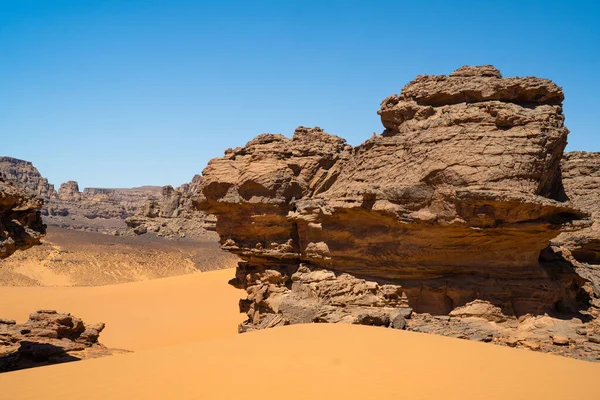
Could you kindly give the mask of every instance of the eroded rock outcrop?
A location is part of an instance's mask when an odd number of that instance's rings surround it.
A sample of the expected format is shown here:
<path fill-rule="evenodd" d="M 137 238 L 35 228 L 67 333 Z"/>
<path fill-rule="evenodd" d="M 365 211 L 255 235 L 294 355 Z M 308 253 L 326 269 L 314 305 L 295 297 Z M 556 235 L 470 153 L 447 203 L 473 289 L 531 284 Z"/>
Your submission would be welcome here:
<path fill-rule="evenodd" d="M 577 261 L 600 266 L 600 153 L 574 151 L 566 154 L 562 161 L 562 173 L 566 193 L 570 201 L 578 207 L 590 213 L 593 223 L 591 227 L 563 234 L 553 242 L 561 243 L 567 247 Z"/>
<path fill-rule="evenodd" d="M 197 209 L 193 204 L 195 191 L 201 176 L 195 176 L 191 184 L 185 184 L 176 189 L 169 185 L 162 188 L 162 194 L 160 198 L 151 198 L 147 200 L 145 205 L 139 209 L 135 215 L 126 219 L 126 223 L 136 234 L 141 235 L 150 232 L 162 237 L 173 238 L 214 236 L 216 218 Z"/>
<path fill-rule="evenodd" d="M 585 288 L 592 299 L 592 303 L 600 309 L 600 153 L 584 152 L 574 152 L 566 153 L 562 161 L 562 172 L 565 191 L 570 201 L 578 207 L 590 213 L 593 222 L 591 226 L 580 229 L 562 233 L 557 237 L 553 239 L 549 247 L 542 255 L 556 264 L 573 266 L 578 274 L 586 279 Z"/>
<path fill-rule="evenodd" d="M 47 199 L 56 196 L 56 192 L 53 185 L 49 184 L 48 180 L 41 175 L 31 162 L 26 161 L 9 157 L 0 157 L 0 174 L 8 181 L 12 182 L 37 195 Z"/>
<path fill-rule="evenodd" d="M 410 308 L 416 312 L 447 316 L 451 311 L 477 300 L 486 302 L 512 318 L 532 314 L 578 312 L 589 305 L 588 281 L 571 265 L 539 257 L 551 239 L 563 232 L 592 225 L 587 212 L 567 201 L 560 167 L 567 136 L 561 104 L 564 96 L 560 87 L 545 78 L 505 78 L 492 66 L 460 68 L 449 76 L 420 76 L 404 87 L 401 94 L 385 98 L 379 111 L 385 131 L 352 149 L 345 141 L 318 128 L 298 128 L 292 138 L 263 133 L 243 147 L 225 151 L 225 157 L 212 160 L 203 172 L 198 208 L 217 216 L 217 228 L 223 247 L 243 258 L 232 284 L 249 292 L 239 305 L 250 317 L 240 328 L 245 330 L 298 322 L 325 321 L 390 325 L 399 310 Z"/>
<path fill-rule="evenodd" d="M 7 257 L 17 250 L 24 250 L 40 243 L 40 238 L 45 234 L 46 227 L 42 222 L 40 210 L 43 204 L 43 200 L 20 187 L 0 177 L 0 259 Z"/>
<path fill-rule="evenodd" d="M 59 188 L 57 196 L 59 200 L 69 202 L 77 202 L 81 200 L 81 195 L 77 181 L 68 181 L 68 182 L 61 184 L 60 188 Z"/>
<path fill-rule="evenodd" d="M 104 327 L 104 323 L 92 324 L 86 324 L 80 319 L 67 313 L 59 313 L 53 310 L 39 310 L 29 315 L 28 321 L 22 324 L 17 324 L 12 320 L 0 319 L 0 372 L 4 372 L 44 365 L 53 364 L 109 355 L 110 351 L 98 342 L 98 338 Z"/>

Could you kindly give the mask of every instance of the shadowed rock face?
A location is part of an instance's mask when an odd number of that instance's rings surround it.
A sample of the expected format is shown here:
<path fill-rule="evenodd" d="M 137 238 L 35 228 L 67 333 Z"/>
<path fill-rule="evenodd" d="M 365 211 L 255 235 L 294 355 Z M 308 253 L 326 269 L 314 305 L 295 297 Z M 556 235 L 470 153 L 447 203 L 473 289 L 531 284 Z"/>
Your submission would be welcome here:
<path fill-rule="evenodd" d="M 298 128 L 291 139 L 271 134 L 260 135 L 243 147 L 226 151 L 225 157 L 211 160 L 203 173 L 197 207 L 218 217 L 217 230 L 224 248 L 242 257 L 233 285 L 246 289 L 249 295 L 240 305 L 249 315 L 245 328 L 264 327 L 287 323 L 329 320 L 333 322 L 354 320 L 367 307 L 397 308 L 410 306 L 418 312 L 445 314 L 476 299 L 487 300 L 511 316 L 555 310 L 577 310 L 582 301 L 581 288 L 585 282 L 569 265 L 540 262 L 540 254 L 552 238 L 572 226 L 572 222 L 588 217 L 567 202 L 561 179 L 560 164 L 568 132 L 563 123 L 561 88 L 549 80 L 536 78 L 504 78 L 493 66 L 463 67 L 448 76 L 420 76 L 404 87 L 401 94 L 385 98 L 379 111 L 385 131 L 353 149 L 341 138 L 325 133 L 319 128 Z M 352 279 L 362 279 L 368 286 L 354 293 Z"/>
<path fill-rule="evenodd" d="M 545 255 L 551 257 L 555 262 L 566 263 L 574 266 L 578 274 L 588 280 L 585 287 L 589 294 L 595 298 L 592 303 L 600 307 L 600 250 L 600 153 L 575 151 L 565 154 L 561 164 L 564 185 L 567 196 L 573 204 L 591 214 L 593 222 L 592 226 L 577 230 L 563 233 L 553 239 L 549 250 Z"/>
<path fill-rule="evenodd" d="M 8 257 L 17 250 L 24 250 L 33 246 L 39 243 L 40 239 L 45 233 L 46 226 L 43 223 L 40 214 L 40 209 L 43 204 L 43 200 L 20 187 L 7 181 L 0 177 L 0 259 Z"/>

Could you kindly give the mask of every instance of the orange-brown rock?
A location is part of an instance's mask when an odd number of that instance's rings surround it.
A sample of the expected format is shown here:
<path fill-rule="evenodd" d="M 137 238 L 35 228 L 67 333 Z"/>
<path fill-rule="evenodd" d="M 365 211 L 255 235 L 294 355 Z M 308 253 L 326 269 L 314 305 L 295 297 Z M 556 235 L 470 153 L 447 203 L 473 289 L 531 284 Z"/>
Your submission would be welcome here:
<path fill-rule="evenodd" d="M 45 234 L 46 227 L 43 223 L 41 218 L 40 209 L 43 204 L 43 200 L 22 188 L 0 177 L 0 259 L 7 257 L 17 250 L 24 250 L 40 243 L 40 238 Z"/>
<path fill-rule="evenodd" d="M 584 287 L 592 299 L 592 304 L 600 311 L 600 255 L 600 153 L 584 152 L 577 151 L 566 153 L 561 165 L 566 195 L 571 203 L 591 214 L 593 223 L 591 226 L 584 226 L 580 229 L 562 233 L 552 240 L 551 245 L 542 255 L 557 265 L 566 265 L 576 270 L 577 274 L 583 277 L 587 280 Z"/>
<path fill-rule="evenodd" d="M 194 193 L 201 178 L 197 174 L 191 184 L 185 184 L 176 189 L 169 185 L 162 188 L 162 195 L 159 199 L 153 197 L 147 200 L 145 205 L 140 208 L 134 216 L 128 217 L 125 221 L 135 234 L 141 235 L 151 232 L 158 236 L 170 238 L 185 237 L 205 237 L 209 231 L 215 231 L 216 218 L 199 210 L 193 205 Z"/>
<path fill-rule="evenodd" d="M 0 157 L 0 175 L 3 175 L 6 180 L 12 182 L 37 195 L 47 199 L 56 196 L 56 192 L 53 185 L 49 184 L 48 179 L 42 177 L 36 167 L 30 162 L 10 157 Z"/>
<path fill-rule="evenodd" d="M 562 234 L 556 242 L 563 242 L 570 250 L 576 260 L 590 264 L 600 264 L 600 153 L 574 151 L 566 154 L 562 161 L 562 173 L 566 194 L 572 203 L 591 214 L 594 223 L 591 227 L 576 231 Z"/>
<path fill-rule="evenodd" d="M 571 266 L 549 262 L 539 255 L 553 237 L 567 230 L 591 225 L 586 213 L 569 204 L 562 185 L 560 164 L 567 137 L 561 103 L 564 97 L 561 88 L 549 80 L 536 78 L 504 78 L 493 66 L 463 67 L 448 76 L 420 76 L 404 87 L 401 94 L 385 98 L 379 111 L 385 131 L 354 148 L 319 128 L 298 128 L 292 138 L 263 133 L 243 147 L 225 151 L 225 157 L 211 160 L 203 172 L 197 207 L 218 217 L 216 228 L 224 248 L 242 257 L 233 285 L 247 290 L 249 297 L 240 304 L 249 317 L 242 330 L 310 320 L 386 321 L 381 315 L 363 315 L 378 308 L 410 307 L 417 312 L 444 315 L 475 300 L 487 301 L 507 315 L 540 314 L 546 312 L 574 312 L 588 305 L 586 282 Z M 338 286 L 346 287 L 348 276 L 365 281 L 371 296 L 350 294 L 334 305 L 330 304 Z M 312 284 L 302 278 L 324 269 L 329 277 Z M 294 308 L 289 304 L 305 304 Z"/>
<path fill-rule="evenodd" d="M 68 181 L 68 182 L 61 184 L 60 188 L 59 188 L 57 196 L 59 200 L 69 202 L 77 202 L 81 200 L 81 195 L 77 181 Z"/>
<path fill-rule="evenodd" d="M 44 365 L 73 361 L 85 358 L 90 358 L 109 355 L 110 351 L 98 342 L 98 338 L 105 325 L 101 323 L 93 324 L 86 324 L 80 319 L 67 313 L 59 313 L 53 310 L 39 310 L 29 315 L 29 321 L 17 325 L 15 321 L 0 319 L 0 372 L 4 372 Z"/>

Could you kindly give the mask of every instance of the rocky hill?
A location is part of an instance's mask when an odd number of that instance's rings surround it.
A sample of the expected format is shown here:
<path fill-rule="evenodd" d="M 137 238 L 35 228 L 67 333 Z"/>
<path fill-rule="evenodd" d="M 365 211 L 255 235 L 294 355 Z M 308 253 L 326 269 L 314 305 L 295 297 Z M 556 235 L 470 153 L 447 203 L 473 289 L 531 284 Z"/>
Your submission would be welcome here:
<path fill-rule="evenodd" d="M 239 304 L 249 319 L 240 327 L 242 331 L 302 322 L 340 322 L 390 326 L 481 340 L 586 358 L 600 357 L 600 330 L 595 288 L 600 283 L 568 261 L 550 241 L 560 234 L 592 229 L 591 211 L 570 200 L 564 186 L 561 165 L 568 132 L 564 124 L 562 89 L 550 80 L 535 78 L 504 78 L 493 66 L 462 67 L 448 76 L 420 76 L 405 86 L 400 94 L 385 98 L 378 113 L 386 130 L 354 148 L 319 128 L 298 128 L 291 139 L 273 134 L 260 135 L 243 147 L 226 151 L 225 157 L 211 160 L 203 172 L 197 207 L 218 217 L 216 226 L 223 248 L 242 257 L 233 285 L 246 290 L 248 297 Z M 563 167 L 568 183 L 569 157 Z"/>

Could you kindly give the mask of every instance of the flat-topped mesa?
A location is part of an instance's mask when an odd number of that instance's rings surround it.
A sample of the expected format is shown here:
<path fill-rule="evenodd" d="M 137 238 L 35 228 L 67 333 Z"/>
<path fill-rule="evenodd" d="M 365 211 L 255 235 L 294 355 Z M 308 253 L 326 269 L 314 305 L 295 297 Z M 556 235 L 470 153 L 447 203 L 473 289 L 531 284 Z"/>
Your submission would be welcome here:
<path fill-rule="evenodd" d="M 302 321 L 348 321 L 340 312 L 354 315 L 365 307 L 395 307 L 408 304 L 417 311 L 445 314 L 476 299 L 489 301 L 509 314 L 540 313 L 551 309 L 572 310 L 580 306 L 583 279 L 572 270 L 540 263 L 540 254 L 553 237 L 586 214 L 567 204 L 561 180 L 560 163 L 568 132 L 563 123 L 561 89 L 549 80 L 534 78 L 505 78 L 492 66 L 463 67 L 449 76 L 420 76 L 404 87 L 402 93 L 383 100 L 380 112 L 385 131 L 353 149 L 342 140 L 319 129 L 298 128 L 292 140 L 279 135 L 260 135 L 244 147 L 226 151 L 224 158 L 213 159 L 204 170 L 197 207 L 217 216 L 217 230 L 224 248 L 242 257 L 233 285 L 247 289 L 249 296 L 240 306 L 249 316 L 246 327 L 262 327 Z M 344 300 L 331 303 L 331 284 L 339 289 L 358 285 L 367 289 L 359 295 L 349 290 Z M 349 273 L 362 283 L 350 283 Z M 320 267 L 333 272 L 317 273 Z"/>
<path fill-rule="evenodd" d="M 41 218 L 40 209 L 43 204 L 43 200 L 32 193 L 0 177 L 0 259 L 8 257 L 17 250 L 24 250 L 40 243 L 40 239 L 45 233 L 46 227 L 43 223 Z"/>

